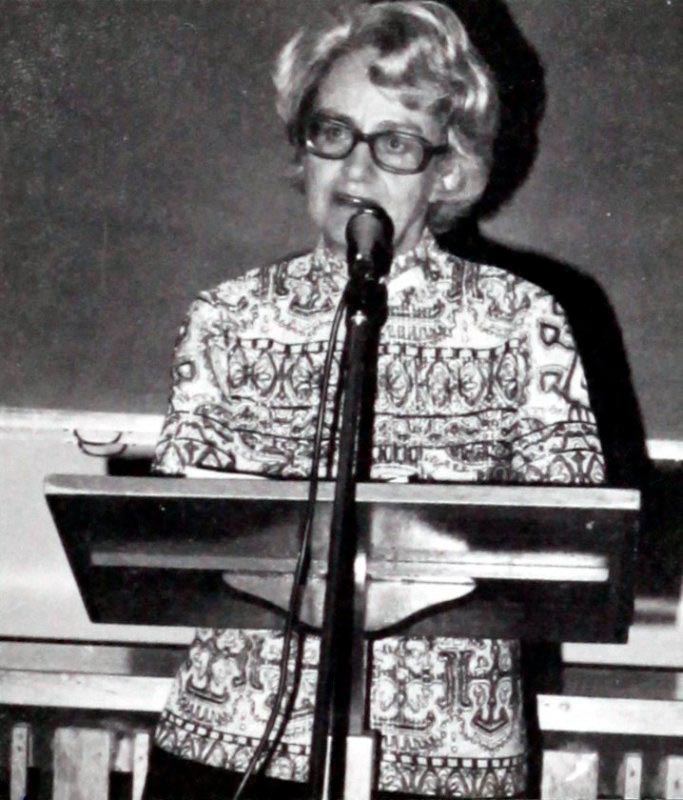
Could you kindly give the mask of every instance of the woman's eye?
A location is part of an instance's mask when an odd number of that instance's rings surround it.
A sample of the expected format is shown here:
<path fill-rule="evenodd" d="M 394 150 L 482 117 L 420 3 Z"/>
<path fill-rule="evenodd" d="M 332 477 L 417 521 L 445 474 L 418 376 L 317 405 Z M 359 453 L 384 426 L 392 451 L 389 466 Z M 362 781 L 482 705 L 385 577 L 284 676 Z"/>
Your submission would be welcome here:
<path fill-rule="evenodd" d="M 342 138 L 345 131 L 343 127 L 335 125 L 328 125 L 326 126 L 322 126 L 321 130 L 321 134 L 326 140 L 331 141 L 336 141 Z"/>
<path fill-rule="evenodd" d="M 405 149 L 406 144 L 402 137 L 396 134 L 389 134 L 386 138 L 386 148 L 396 153 L 401 152 Z"/>

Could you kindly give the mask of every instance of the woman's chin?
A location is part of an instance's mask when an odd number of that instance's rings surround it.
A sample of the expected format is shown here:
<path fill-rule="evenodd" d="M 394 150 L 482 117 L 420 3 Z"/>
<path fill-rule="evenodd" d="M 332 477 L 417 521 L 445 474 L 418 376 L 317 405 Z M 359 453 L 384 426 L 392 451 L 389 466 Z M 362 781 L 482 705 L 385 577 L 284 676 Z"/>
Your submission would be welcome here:
<path fill-rule="evenodd" d="M 324 238 L 329 250 L 343 254 L 346 252 L 346 228 L 350 219 L 359 209 L 348 206 L 335 206 L 331 211 L 324 227 Z"/>
<path fill-rule="evenodd" d="M 333 239 L 326 231 L 323 235 L 323 241 L 328 252 L 339 257 L 346 257 L 347 244 L 344 237 L 340 238 L 335 236 Z"/>

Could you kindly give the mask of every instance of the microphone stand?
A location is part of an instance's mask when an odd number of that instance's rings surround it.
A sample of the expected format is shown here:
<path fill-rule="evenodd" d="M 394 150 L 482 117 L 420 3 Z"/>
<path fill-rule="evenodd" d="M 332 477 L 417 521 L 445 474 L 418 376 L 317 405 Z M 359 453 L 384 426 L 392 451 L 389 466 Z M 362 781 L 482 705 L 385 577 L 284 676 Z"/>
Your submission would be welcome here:
<path fill-rule="evenodd" d="M 313 800 L 370 800 L 374 765 L 374 740 L 365 727 L 366 694 L 365 597 L 366 593 L 367 531 L 358 532 L 354 512 L 358 454 L 358 437 L 364 401 L 376 360 L 376 339 L 387 314 L 386 287 L 379 279 L 390 270 L 391 250 L 374 241 L 370 256 L 356 250 L 349 233 L 354 218 L 348 226 L 350 280 L 346 287 L 347 325 L 343 359 L 347 366 L 343 384 L 344 393 L 339 439 L 339 453 L 328 558 L 328 567 L 320 650 L 320 660 L 311 748 L 311 796 Z M 381 222 L 392 226 L 385 214 Z M 370 212 L 365 208 L 356 217 Z"/>

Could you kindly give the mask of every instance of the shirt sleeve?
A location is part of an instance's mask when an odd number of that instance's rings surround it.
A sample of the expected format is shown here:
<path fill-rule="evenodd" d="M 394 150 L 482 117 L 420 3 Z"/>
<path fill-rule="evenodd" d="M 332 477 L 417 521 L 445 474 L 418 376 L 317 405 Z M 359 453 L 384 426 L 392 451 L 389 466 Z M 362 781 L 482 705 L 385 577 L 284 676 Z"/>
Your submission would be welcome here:
<path fill-rule="evenodd" d="M 570 485 L 599 485 L 605 482 L 605 464 L 595 418 L 592 409 L 584 370 L 567 317 L 559 303 L 549 293 L 539 290 L 531 306 L 528 318 L 528 340 L 529 376 L 525 400 L 520 406 L 518 419 L 511 441 L 511 466 L 516 479 L 525 483 L 552 483 Z"/>
<path fill-rule="evenodd" d="M 179 333 L 175 348 L 172 369 L 172 385 L 169 406 L 156 449 L 153 471 L 158 474 L 182 476 L 190 466 L 214 469 L 230 470 L 233 465 L 229 447 L 232 435 L 227 418 L 228 411 L 227 396 L 219 377 L 225 373 L 218 363 L 224 350 L 226 324 L 219 310 L 209 297 L 200 295 L 193 303 Z"/>

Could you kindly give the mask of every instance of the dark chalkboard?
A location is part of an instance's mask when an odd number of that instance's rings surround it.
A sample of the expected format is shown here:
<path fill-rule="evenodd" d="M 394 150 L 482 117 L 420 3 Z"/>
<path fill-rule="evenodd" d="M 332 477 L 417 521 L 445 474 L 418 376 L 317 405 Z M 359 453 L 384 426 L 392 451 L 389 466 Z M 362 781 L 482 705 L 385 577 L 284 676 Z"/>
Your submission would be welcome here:
<path fill-rule="evenodd" d="M 3 405 L 150 412 L 164 411 L 172 342 L 186 307 L 197 292 L 239 272 L 313 243 L 301 199 L 286 178 L 291 156 L 273 109 L 270 69 L 276 50 L 299 26 L 337 6 L 331 1 L 290 0 L 159 2 L 2 2 L 0 85 L 4 312 L 0 322 L 5 364 L 0 396 Z M 649 437 L 683 438 L 683 418 L 680 414 L 683 284 L 677 279 L 681 201 L 680 131 L 681 3 L 675 0 L 511 0 L 461 0 L 460 7 L 500 68 L 517 53 L 516 87 L 502 87 L 505 104 L 527 104 L 517 129 L 522 149 L 515 151 L 512 139 L 498 150 L 507 165 L 507 190 L 489 192 L 482 229 L 489 238 L 580 267 L 601 283 L 618 314 Z M 509 12 L 517 49 L 508 46 L 501 26 Z"/>

